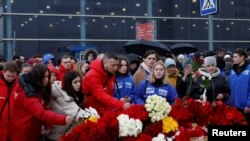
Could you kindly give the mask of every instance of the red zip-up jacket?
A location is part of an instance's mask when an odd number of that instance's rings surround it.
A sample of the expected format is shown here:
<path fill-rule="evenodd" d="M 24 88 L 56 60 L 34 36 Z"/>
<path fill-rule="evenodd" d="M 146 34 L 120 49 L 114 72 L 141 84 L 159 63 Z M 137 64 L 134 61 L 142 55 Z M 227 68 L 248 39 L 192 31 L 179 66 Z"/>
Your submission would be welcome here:
<path fill-rule="evenodd" d="M 41 132 L 41 128 L 43 124 L 53 124 L 64 125 L 66 121 L 66 116 L 61 114 L 58 114 L 52 111 L 48 110 L 46 105 L 42 102 L 42 99 L 38 96 L 33 96 L 27 97 L 23 88 L 19 85 L 17 89 L 18 96 L 17 96 L 11 117 L 9 130 L 8 135 L 9 139 L 12 141 L 39 141 L 39 139 Z"/>
<path fill-rule="evenodd" d="M 113 96 L 114 94 L 114 89 L 115 77 L 114 75 L 110 76 L 104 69 L 103 67 L 102 60 L 98 59 L 91 63 L 89 72 L 87 73 L 82 81 L 82 91 L 85 96 L 85 100 L 83 104 L 86 108 L 90 107 L 90 106 L 96 109 L 101 116 L 105 111 L 110 110 L 122 110 L 124 103 L 118 100 Z"/>
<path fill-rule="evenodd" d="M 3 74 L 4 73 L 0 72 L 0 110 L 1 110 L 3 106 L 4 106 L 4 108 L 0 116 L 0 141 L 6 141 L 7 137 L 8 128 L 9 118 L 10 120 L 10 115 L 12 111 L 15 99 L 15 93 L 16 85 L 18 81 L 18 78 L 16 78 L 14 82 L 13 82 L 11 86 L 7 86 L 6 82 L 3 79 Z M 4 105 L 5 102 L 6 101 L 9 94 L 10 94 L 10 97 L 5 106 Z"/>

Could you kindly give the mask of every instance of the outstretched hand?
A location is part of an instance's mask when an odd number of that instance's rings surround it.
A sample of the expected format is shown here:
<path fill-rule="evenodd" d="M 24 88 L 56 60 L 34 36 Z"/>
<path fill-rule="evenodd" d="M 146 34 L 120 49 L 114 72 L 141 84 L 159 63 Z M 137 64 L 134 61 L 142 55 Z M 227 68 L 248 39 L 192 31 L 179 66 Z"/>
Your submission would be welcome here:
<path fill-rule="evenodd" d="M 126 103 L 123 105 L 123 109 L 127 109 L 132 105 L 130 103 Z"/>
<path fill-rule="evenodd" d="M 66 123 L 68 124 L 72 124 L 74 122 L 74 118 L 70 116 L 66 116 Z"/>

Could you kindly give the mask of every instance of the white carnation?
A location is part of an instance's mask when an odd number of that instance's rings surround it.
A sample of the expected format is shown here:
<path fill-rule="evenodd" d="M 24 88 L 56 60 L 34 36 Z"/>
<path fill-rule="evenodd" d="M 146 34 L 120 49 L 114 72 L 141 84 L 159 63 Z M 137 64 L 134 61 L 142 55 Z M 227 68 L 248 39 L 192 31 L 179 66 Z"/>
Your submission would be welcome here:
<path fill-rule="evenodd" d="M 142 132 L 142 126 L 143 126 L 141 121 L 137 119 L 129 118 L 129 116 L 124 114 L 122 114 L 117 117 L 117 118 L 119 125 L 119 136 L 121 137 L 132 136 L 137 137 L 138 134 Z"/>
<path fill-rule="evenodd" d="M 152 141 L 166 141 L 165 136 L 164 134 L 159 133 L 158 136 L 153 138 Z"/>

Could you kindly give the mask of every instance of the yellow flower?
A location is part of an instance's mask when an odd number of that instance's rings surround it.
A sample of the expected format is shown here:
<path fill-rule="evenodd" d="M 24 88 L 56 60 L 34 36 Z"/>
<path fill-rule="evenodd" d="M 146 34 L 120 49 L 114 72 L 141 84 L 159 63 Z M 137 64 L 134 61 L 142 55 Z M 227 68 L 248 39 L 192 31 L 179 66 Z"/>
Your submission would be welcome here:
<path fill-rule="evenodd" d="M 170 133 L 168 132 L 173 131 L 174 132 L 178 130 L 178 124 L 176 120 L 175 120 L 171 117 L 168 116 L 166 117 L 162 120 L 163 124 L 163 133 Z"/>
<path fill-rule="evenodd" d="M 98 118 L 94 116 L 90 116 L 87 120 L 88 120 L 95 123 L 97 122 Z"/>

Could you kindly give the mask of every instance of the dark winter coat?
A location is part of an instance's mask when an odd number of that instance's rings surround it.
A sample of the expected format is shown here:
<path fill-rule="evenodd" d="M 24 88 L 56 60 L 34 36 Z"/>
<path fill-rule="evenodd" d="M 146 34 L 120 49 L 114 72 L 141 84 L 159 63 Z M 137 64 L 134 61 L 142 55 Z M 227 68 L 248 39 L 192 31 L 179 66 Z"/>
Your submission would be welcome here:
<path fill-rule="evenodd" d="M 205 70 L 206 69 L 201 68 L 203 69 L 199 69 L 200 75 L 201 76 L 198 76 L 197 80 L 193 85 L 191 89 L 191 91 L 190 96 L 196 99 L 201 99 L 201 97 L 205 89 L 200 86 L 202 82 L 202 78 L 204 75 L 205 79 L 209 79 L 209 77 L 212 77 L 211 81 L 209 82 L 209 86 L 208 86 L 206 95 L 207 97 L 207 101 L 212 102 L 218 99 L 215 98 L 219 95 L 217 94 L 223 94 L 223 101 L 225 101 L 229 99 L 229 92 L 230 94 L 228 82 L 226 81 L 225 77 L 221 76 L 220 71 L 218 67 L 216 72 L 212 74 L 207 73 Z"/>

